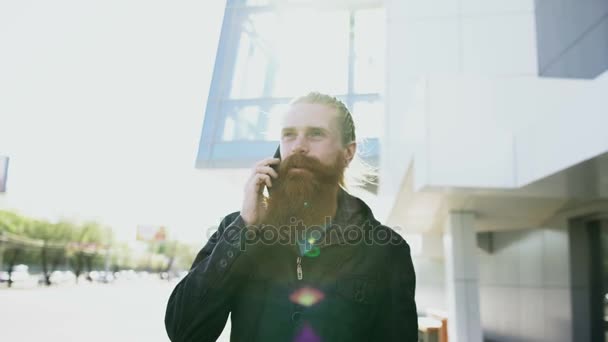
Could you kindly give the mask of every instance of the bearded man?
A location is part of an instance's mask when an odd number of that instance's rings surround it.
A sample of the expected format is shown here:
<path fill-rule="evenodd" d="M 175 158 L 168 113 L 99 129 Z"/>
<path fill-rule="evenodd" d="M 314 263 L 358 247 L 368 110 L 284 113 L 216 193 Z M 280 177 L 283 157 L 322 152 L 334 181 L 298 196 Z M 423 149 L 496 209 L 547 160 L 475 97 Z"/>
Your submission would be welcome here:
<path fill-rule="evenodd" d="M 415 293 L 415 274 L 407 242 L 392 229 L 383 225 L 375 219 L 370 208 L 360 199 L 349 194 L 344 188 L 344 171 L 356 155 L 355 128 L 351 114 L 343 103 L 334 97 L 316 92 L 293 100 L 284 116 L 279 149 L 281 158 L 268 158 L 256 163 L 245 187 L 244 200 L 240 211 L 227 215 L 220 224 L 218 229 L 198 254 L 188 274 L 177 284 L 168 301 L 165 319 L 166 330 L 172 341 L 217 341 L 231 313 L 231 341 L 307 341 L 418 341 L 418 332 Z M 265 187 L 270 196 L 264 196 Z"/>

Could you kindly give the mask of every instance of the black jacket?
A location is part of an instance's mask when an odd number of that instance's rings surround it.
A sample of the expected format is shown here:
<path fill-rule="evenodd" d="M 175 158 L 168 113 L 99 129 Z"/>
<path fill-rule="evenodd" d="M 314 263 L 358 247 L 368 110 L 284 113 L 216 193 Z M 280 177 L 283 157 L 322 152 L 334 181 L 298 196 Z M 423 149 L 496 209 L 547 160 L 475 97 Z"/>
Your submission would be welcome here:
<path fill-rule="evenodd" d="M 415 277 L 409 246 L 399 234 L 375 220 L 370 209 L 363 201 L 340 189 L 337 213 L 320 244 L 317 257 L 301 257 L 297 266 L 299 253 L 294 245 L 279 243 L 269 235 L 265 243 L 252 244 L 260 235 L 247 227 L 237 211 L 223 218 L 217 231 L 198 254 L 187 276 L 178 283 L 168 301 L 165 319 L 166 329 L 171 341 L 215 341 L 221 333 L 231 312 L 231 341 L 262 341 L 266 342 L 285 341 L 388 341 L 417 342 L 417 313 L 414 299 Z M 312 294 L 302 300 L 294 298 L 303 291 Z M 301 268 L 301 279 L 298 279 L 297 268 Z"/>

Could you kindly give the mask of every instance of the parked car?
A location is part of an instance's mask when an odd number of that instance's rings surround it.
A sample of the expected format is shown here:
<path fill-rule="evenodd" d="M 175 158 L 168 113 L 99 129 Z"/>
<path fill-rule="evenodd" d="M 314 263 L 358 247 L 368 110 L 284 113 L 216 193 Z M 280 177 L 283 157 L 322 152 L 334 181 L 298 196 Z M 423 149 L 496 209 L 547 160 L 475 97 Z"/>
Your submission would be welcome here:
<path fill-rule="evenodd" d="M 15 266 L 14 265 L 14 269 L 11 275 L 12 282 L 16 282 L 27 281 L 30 279 L 29 269 L 28 265 L 20 264 Z"/>
<path fill-rule="evenodd" d="M 56 284 L 73 283 L 75 282 L 75 274 L 71 271 L 62 271 L 56 270 L 51 273 L 50 280 L 52 284 Z"/>
<path fill-rule="evenodd" d="M 96 280 L 99 282 L 106 283 L 110 283 L 114 281 L 115 279 L 113 272 L 108 272 L 102 271 L 98 273 L 98 276 Z"/>

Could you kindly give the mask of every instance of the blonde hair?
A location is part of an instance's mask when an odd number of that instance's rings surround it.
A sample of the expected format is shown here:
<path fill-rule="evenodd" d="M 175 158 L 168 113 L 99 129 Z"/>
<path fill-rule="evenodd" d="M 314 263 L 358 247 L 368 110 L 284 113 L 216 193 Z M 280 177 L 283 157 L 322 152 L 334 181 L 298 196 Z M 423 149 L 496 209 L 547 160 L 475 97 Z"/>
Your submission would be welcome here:
<path fill-rule="evenodd" d="M 305 95 L 295 98 L 289 103 L 292 105 L 304 103 L 307 104 L 322 104 L 335 109 L 337 113 L 339 126 L 341 130 L 341 138 L 343 146 L 356 142 L 355 124 L 351 113 L 345 104 L 336 97 L 318 92 L 311 92 Z M 361 158 L 358 152 L 355 154 L 348 167 L 345 175 L 347 180 L 342 179 L 339 184 L 346 188 L 346 184 L 354 186 L 366 187 L 370 185 L 377 185 L 378 181 L 378 174 L 377 169 L 368 164 Z"/>
<path fill-rule="evenodd" d="M 338 120 L 342 134 L 342 144 L 345 146 L 356 141 L 355 127 L 351 113 L 343 102 L 335 97 L 317 92 L 311 92 L 306 95 L 296 98 L 290 102 L 290 105 L 303 103 L 310 104 L 323 104 L 335 109 L 338 116 Z"/>

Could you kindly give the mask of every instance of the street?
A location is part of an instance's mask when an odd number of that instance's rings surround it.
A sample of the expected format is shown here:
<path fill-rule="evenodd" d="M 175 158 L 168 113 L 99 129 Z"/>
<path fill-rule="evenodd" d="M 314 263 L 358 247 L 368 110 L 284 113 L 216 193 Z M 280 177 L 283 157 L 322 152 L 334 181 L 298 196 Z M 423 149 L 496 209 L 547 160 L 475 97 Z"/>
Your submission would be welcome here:
<path fill-rule="evenodd" d="M 9 289 L 0 287 L 0 341 L 22 342 L 39 341 L 56 341 L 119 342 L 124 341 L 169 342 L 163 323 L 166 302 L 176 282 L 170 282 L 153 279 L 138 279 L 105 284 L 93 284 L 85 282 L 77 285 L 65 285 L 48 287 L 20 288 Z M 218 341 L 227 342 L 229 338 L 229 323 Z"/>

